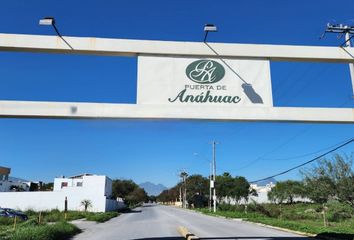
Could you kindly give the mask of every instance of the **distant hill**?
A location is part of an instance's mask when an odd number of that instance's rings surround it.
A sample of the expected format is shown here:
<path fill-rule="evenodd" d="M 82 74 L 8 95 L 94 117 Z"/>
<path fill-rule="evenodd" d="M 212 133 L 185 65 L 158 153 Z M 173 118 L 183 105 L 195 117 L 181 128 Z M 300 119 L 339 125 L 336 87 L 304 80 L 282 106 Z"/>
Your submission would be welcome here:
<path fill-rule="evenodd" d="M 161 184 L 156 184 L 149 182 L 145 182 L 138 185 L 145 190 L 149 196 L 158 196 L 162 191 L 167 189 L 167 187 Z"/>
<path fill-rule="evenodd" d="M 268 178 L 268 179 L 261 181 L 257 182 L 256 184 L 259 186 L 265 186 L 271 182 L 274 184 L 276 184 L 277 180 L 273 178 Z"/>
<path fill-rule="evenodd" d="M 15 182 L 28 182 L 28 180 L 25 180 L 20 178 L 12 177 L 11 176 L 7 179 L 10 181 Z"/>

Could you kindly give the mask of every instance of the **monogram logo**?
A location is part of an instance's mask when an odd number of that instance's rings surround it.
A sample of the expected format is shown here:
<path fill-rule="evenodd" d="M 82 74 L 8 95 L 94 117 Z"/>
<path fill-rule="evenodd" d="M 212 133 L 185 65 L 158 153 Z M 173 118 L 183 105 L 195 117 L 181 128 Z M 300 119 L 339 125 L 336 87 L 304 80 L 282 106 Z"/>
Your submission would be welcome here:
<path fill-rule="evenodd" d="M 225 70 L 223 66 L 219 63 L 215 61 L 211 60 L 197 60 L 188 65 L 186 69 L 186 74 L 189 79 L 197 83 L 202 84 L 210 84 L 215 83 L 219 81 L 223 78 L 225 74 Z"/>

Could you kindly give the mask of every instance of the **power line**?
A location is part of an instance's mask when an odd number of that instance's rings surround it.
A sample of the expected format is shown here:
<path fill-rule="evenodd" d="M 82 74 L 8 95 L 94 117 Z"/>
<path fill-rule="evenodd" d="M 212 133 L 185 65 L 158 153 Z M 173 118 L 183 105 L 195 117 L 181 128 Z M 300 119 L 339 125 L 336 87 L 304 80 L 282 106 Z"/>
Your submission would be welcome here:
<path fill-rule="evenodd" d="M 280 161 L 296 159 L 305 157 L 309 156 L 325 151 L 325 150 L 333 148 L 345 142 L 347 142 L 345 141 L 347 140 L 343 141 L 334 145 L 328 146 L 319 150 L 313 152 L 307 153 L 300 155 L 284 158 L 263 158 L 263 160 L 265 160 Z"/>
<path fill-rule="evenodd" d="M 353 142 L 354 140 L 354 138 L 351 138 L 351 139 L 347 141 L 339 146 L 330 150 L 323 154 L 308 161 L 296 166 L 291 168 L 287 170 L 271 176 L 257 180 L 249 182 L 251 183 L 254 183 L 276 177 L 284 174 L 301 167 L 317 160 L 320 158 L 324 157 L 324 156 L 337 150 Z"/>
<path fill-rule="evenodd" d="M 253 160 L 248 163 L 245 164 L 238 168 L 237 169 L 237 170 L 241 170 L 247 168 L 261 160 L 263 160 L 265 156 L 275 152 L 283 147 L 287 145 L 292 141 L 297 138 L 297 137 L 310 130 L 312 126 L 306 126 L 306 127 L 290 138 L 289 139 L 278 146 L 269 151 L 265 153 Z"/>

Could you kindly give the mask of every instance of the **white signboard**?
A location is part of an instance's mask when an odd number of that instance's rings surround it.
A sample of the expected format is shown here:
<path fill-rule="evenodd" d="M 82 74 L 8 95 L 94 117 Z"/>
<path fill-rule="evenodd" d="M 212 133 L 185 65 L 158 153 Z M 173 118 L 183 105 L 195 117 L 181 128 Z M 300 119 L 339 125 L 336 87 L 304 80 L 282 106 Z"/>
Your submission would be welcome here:
<path fill-rule="evenodd" d="M 198 106 L 202 105 L 247 106 L 259 106 L 272 107 L 272 102 L 270 71 L 269 60 L 248 60 L 240 59 L 236 60 L 220 59 L 204 59 L 190 58 L 170 57 L 138 56 L 138 85 L 137 104 L 163 104 L 194 105 Z"/>

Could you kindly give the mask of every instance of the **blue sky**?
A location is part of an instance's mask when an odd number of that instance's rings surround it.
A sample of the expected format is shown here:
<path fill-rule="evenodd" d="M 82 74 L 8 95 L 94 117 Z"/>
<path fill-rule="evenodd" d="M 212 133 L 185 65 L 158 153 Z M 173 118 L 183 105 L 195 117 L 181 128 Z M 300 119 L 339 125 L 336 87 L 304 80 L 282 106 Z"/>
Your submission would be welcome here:
<path fill-rule="evenodd" d="M 52 120 L 39 119 L 0 119 L 0 165 L 11 167 L 13 176 L 36 180 L 51 181 L 57 175 L 73 175 L 85 172 L 105 174 L 113 178 L 131 178 L 137 182 L 150 181 L 171 186 L 178 181 L 177 171 L 184 168 L 189 172 L 207 175 L 209 171 L 208 159 L 211 155 L 210 141 L 214 139 L 221 143 L 217 145 L 217 172 L 228 171 L 235 175 L 242 175 L 252 180 L 268 176 L 303 162 L 321 153 L 311 154 L 305 157 L 291 158 L 325 149 L 352 137 L 354 133 L 354 124 L 323 124 L 187 121 Z M 339 46 L 344 40 L 328 34 L 324 39 L 318 40 L 328 22 L 344 23 L 354 25 L 354 2 L 346 1 L 295 1 L 141 1 L 84 1 L 47 1 L 1 0 L 0 33 L 14 33 L 54 35 L 53 29 L 38 25 L 38 20 L 45 16 L 55 16 L 60 32 L 64 35 L 136 39 L 187 41 L 203 41 L 203 27 L 205 23 L 215 23 L 220 31 L 209 34 L 208 41 L 215 42 Z M 0 52 L 0 100 L 62 101 L 136 103 L 136 58 Z M 271 62 L 271 69 L 274 106 L 354 107 L 348 65 L 337 64 Z M 351 154 L 354 148 L 353 144 L 341 149 L 339 153 Z M 299 178 L 298 172 L 294 171 L 278 179 Z M 196 151 L 200 157 L 193 156 Z"/>

